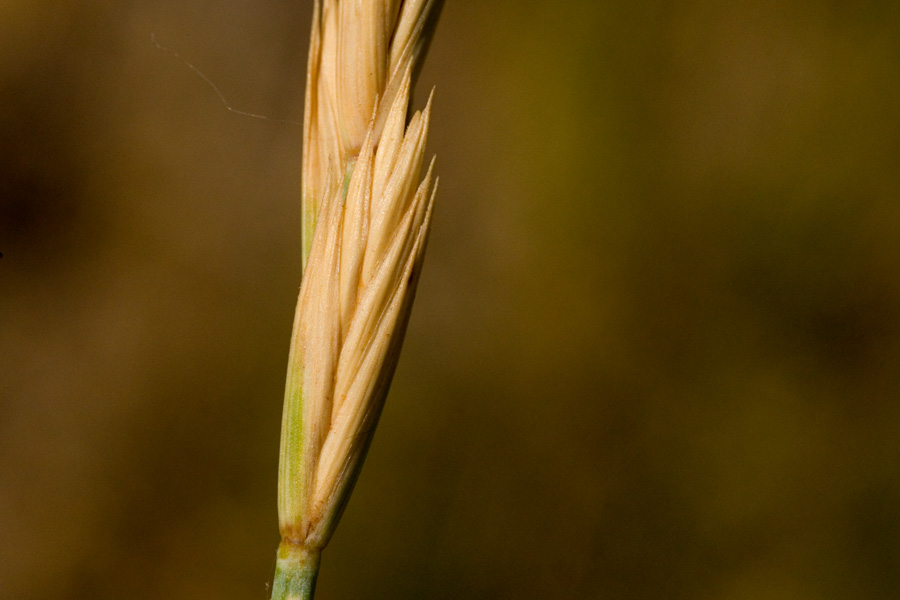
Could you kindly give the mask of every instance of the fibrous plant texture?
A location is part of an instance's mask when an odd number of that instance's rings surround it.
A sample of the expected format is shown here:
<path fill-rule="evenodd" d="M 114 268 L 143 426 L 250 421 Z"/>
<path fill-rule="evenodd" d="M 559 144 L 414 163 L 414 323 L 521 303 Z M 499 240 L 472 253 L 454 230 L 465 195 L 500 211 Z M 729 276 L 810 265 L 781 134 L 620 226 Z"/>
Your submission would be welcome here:
<path fill-rule="evenodd" d="M 433 160 L 421 177 L 431 102 L 410 116 L 411 87 L 432 34 L 441 2 L 437 0 L 326 0 L 315 3 L 307 79 L 303 161 L 303 277 L 293 328 L 286 385 L 281 439 L 278 502 L 281 535 L 272 600 L 312 598 L 320 553 L 331 536 L 360 469 L 391 380 L 409 315 L 429 230 L 436 185 L 433 175 Z"/>

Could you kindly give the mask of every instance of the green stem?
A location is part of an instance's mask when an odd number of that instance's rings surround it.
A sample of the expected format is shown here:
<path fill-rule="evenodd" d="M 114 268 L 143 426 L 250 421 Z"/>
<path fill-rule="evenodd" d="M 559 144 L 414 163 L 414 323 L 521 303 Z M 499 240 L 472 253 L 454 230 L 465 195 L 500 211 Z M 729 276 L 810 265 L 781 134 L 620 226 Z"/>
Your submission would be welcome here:
<path fill-rule="evenodd" d="M 319 566 L 320 552 L 316 550 L 311 550 L 283 541 L 279 547 L 276 565 L 276 569 L 271 600 L 312 600 L 314 593 Z"/>

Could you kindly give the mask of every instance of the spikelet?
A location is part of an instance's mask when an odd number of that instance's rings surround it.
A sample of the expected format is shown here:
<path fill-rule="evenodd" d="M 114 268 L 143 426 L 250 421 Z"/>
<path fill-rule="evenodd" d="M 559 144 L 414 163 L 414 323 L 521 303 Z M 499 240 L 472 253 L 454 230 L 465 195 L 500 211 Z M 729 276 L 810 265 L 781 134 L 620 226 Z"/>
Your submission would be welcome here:
<path fill-rule="evenodd" d="M 326 0 L 315 5 L 306 94 L 303 167 L 303 278 L 293 327 L 283 414 L 279 477 L 279 519 L 281 538 L 272 599 L 312 598 L 319 553 L 332 534 L 358 474 L 390 384 L 408 319 L 426 244 L 436 187 L 432 162 L 421 178 L 431 103 L 408 118 L 413 75 L 427 45 L 441 3 L 435 0 Z"/>
<path fill-rule="evenodd" d="M 358 154 L 375 115 L 374 142 L 378 147 L 390 108 L 404 83 L 404 74 L 409 71 L 414 79 L 430 40 L 443 0 L 326 0 L 315 4 L 306 90 L 306 109 L 304 121 L 303 172 L 303 265 L 307 262 L 317 219 L 329 185 L 339 185 Z"/>

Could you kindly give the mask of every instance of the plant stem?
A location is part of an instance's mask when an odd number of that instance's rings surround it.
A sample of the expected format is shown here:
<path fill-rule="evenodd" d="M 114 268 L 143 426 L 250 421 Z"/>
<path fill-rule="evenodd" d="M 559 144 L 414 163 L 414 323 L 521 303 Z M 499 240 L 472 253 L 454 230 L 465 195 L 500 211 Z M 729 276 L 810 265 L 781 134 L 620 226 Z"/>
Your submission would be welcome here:
<path fill-rule="evenodd" d="M 276 565 L 276 569 L 271 600 L 312 600 L 319 568 L 320 550 L 310 550 L 283 540 L 279 547 Z"/>

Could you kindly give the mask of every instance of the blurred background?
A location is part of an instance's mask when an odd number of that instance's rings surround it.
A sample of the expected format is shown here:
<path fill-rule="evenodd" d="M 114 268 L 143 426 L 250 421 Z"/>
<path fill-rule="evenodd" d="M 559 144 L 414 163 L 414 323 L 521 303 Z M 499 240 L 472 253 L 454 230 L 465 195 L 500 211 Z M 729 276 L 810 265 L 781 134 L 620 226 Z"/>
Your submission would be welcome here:
<path fill-rule="evenodd" d="M 401 362 L 366 467 L 336 535 L 324 554 L 317 598 L 896 599 L 900 577 L 900 2 L 684 2 L 449 0 L 419 84 L 418 103 L 436 85 L 430 148 L 437 156 L 441 183 L 431 242 Z M 300 160 L 304 78 L 312 2 L 279 0 L 3 1 L 0 13 L 0 597 L 12 599 L 267 599 L 278 539 L 275 494 L 283 379 L 300 269 Z M 195 65 L 236 109 L 270 117 L 263 121 L 229 112 L 212 88 L 172 53 Z"/>

